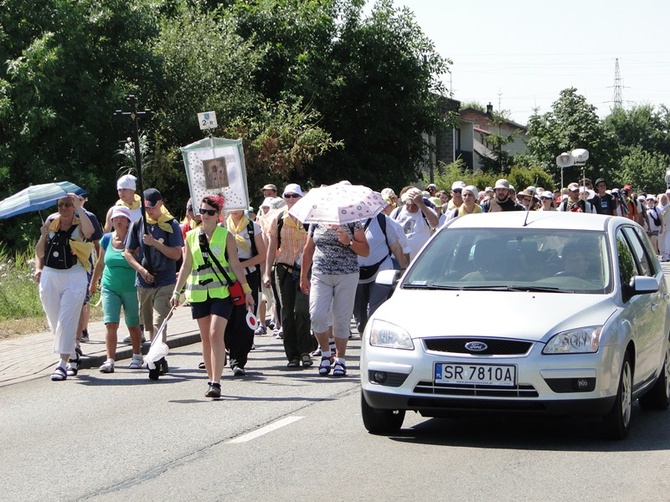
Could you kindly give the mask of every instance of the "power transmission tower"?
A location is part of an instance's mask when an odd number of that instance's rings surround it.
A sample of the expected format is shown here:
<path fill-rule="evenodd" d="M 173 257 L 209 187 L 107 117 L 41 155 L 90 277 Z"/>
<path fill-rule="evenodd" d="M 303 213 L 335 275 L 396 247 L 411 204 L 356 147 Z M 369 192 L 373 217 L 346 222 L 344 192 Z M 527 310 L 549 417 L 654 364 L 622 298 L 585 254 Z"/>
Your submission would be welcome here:
<path fill-rule="evenodd" d="M 613 109 L 621 109 L 623 104 L 622 93 L 622 81 L 620 73 L 618 58 L 615 58 L 615 71 L 614 88 L 614 92 L 612 100 L 613 104 Z"/>

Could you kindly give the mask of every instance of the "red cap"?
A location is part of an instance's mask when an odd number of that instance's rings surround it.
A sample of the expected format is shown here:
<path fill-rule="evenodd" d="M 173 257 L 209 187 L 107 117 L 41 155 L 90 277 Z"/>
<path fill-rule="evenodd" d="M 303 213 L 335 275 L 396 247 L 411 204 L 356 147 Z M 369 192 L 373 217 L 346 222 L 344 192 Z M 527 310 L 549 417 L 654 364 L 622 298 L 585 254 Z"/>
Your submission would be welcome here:
<path fill-rule="evenodd" d="M 632 190 L 632 186 L 630 185 L 626 185 L 622 188 L 625 190 L 630 191 Z"/>

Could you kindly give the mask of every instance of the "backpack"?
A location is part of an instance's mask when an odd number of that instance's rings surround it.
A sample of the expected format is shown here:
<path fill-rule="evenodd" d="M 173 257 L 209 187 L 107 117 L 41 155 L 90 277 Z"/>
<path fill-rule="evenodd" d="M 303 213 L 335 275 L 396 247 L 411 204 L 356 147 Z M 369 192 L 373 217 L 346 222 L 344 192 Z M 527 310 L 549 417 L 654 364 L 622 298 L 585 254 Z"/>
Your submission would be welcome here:
<path fill-rule="evenodd" d="M 70 239 L 77 225 L 72 225 L 67 231 L 57 231 L 51 239 L 47 241 L 45 256 L 45 265 L 51 268 L 58 269 L 68 269 L 73 267 L 77 262 L 77 257 L 70 245 Z"/>

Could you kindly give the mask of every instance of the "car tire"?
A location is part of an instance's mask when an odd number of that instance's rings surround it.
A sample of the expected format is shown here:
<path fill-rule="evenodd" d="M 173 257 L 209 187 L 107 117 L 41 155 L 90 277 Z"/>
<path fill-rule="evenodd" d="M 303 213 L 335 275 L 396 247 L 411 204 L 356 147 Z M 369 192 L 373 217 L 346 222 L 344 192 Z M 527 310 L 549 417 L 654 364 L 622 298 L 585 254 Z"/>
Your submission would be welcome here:
<path fill-rule="evenodd" d="M 651 390 L 642 396 L 641 396 L 639 400 L 641 408 L 649 410 L 666 410 L 670 405 L 670 343 L 667 348 L 663 367 L 660 374 Z"/>
<path fill-rule="evenodd" d="M 627 352 L 623 361 L 615 402 L 609 413 L 605 416 L 602 423 L 603 427 L 602 431 L 605 437 L 609 439 L 625 439 L 628 435 L 632 413 L 633 397 L 632 399 L 633 371 L 629 355 Z"/>
<path fill-rule="evenodd" d="M 367 402 L 361 391 L 361 409 L 364 425 L 368 432 L 381 435 L 392 434 L 400 430 L 405 417 L 405 410 L 382 410 L 371 407 Z"/>

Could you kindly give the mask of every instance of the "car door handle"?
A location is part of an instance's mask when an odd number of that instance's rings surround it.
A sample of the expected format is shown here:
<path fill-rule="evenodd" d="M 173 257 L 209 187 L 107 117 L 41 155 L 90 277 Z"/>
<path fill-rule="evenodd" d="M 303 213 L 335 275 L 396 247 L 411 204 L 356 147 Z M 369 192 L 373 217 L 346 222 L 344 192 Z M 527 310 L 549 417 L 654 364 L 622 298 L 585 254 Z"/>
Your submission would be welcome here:
<path fill-rule="evenodd" d="M 658 308 L 658 303 L 654 303 L 652 302 L 650 306 L 650 310 L 653 312 L 654 311 Z"/>

